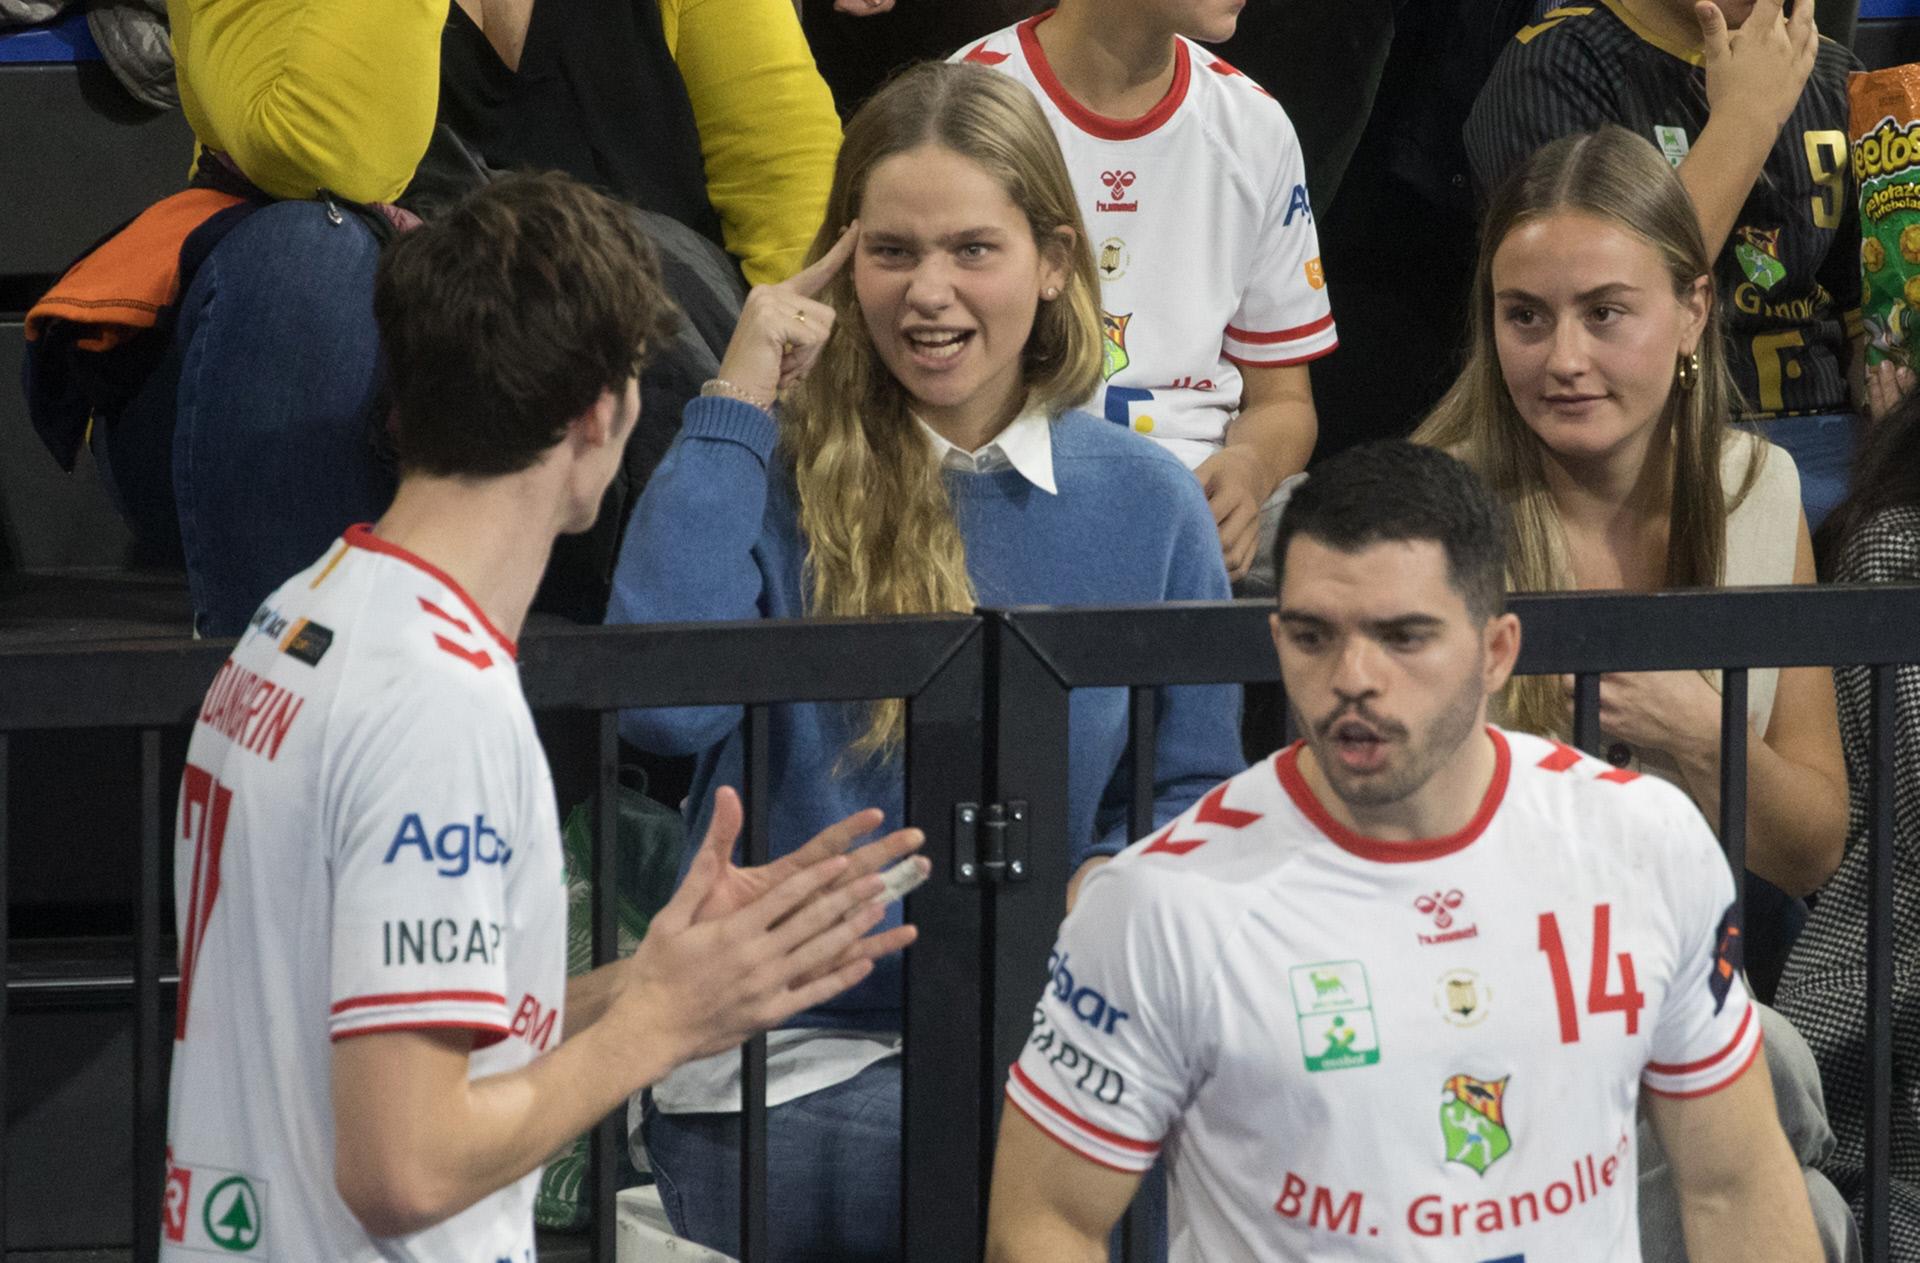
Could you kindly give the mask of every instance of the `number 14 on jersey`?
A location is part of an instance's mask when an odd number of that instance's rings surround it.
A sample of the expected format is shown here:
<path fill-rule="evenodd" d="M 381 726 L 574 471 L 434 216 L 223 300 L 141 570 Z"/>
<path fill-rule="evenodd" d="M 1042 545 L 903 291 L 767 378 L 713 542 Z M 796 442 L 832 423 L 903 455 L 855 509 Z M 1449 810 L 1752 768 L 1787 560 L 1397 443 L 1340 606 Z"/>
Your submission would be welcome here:
<path fill-rule="evenodd" d="M 1601 903 L 1593 907 L 1593 928 L 1586 1005 L 1587 1015 L 1594 1016 L 1617 1012 L 1624 1014 L 1625 1032 L 1629 1037 L 1638 1033 L 1640 1011 L 1646 1006 L 1643 994 L 1637 988 L 1634 964 L 1630 952 L 1611 953 L 1611 904 Z M 1538 948 L 1546 955 L 1555 991 L 1562 1043 L 1576 1043 L 1581 1037 L 1578 1008 L 1564 939 L 1556 913 L 1548 912 L 1540 914 Z M 1617 963 L 1620 981 L 1619 990 L 1611 990 L 1611 979 Z"/>

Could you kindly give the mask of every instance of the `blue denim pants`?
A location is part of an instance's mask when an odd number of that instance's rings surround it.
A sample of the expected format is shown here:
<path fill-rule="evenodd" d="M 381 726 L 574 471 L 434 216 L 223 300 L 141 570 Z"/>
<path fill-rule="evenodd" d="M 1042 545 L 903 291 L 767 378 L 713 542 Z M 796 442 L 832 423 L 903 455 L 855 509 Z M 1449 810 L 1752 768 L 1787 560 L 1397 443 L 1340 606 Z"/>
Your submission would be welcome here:
<path fill-rule="evenodd" d="M 768 1110 L 768 1196 L 772 1259 L 777 1262 L 888 1263 L 900 1259 L 901 1059 L 892 1058 L 874 1064 L 852 1079 Z M 643 1114 L 643 1138 L 662 1200 L 676 1234 L 736 1258 L 739 1253 L 739 1115 L 715 1113 L 661 1114 L 648 1101 Z M 1151 1261 L 1164 1261 L 1167 1254 L 1167 1194 L 1164 1174 L 1158 1167 L 1143 1180 L 1138 1199 L 1147 1209 Z M 1115 1227 L 1111 1257 L 1119 1259 L 1119 1229 Z"/>
<path fill-rule="evenodd" d="M 1791 456 L 1800 476 L 1802 503 L 1810 531 L 1818 529 L 1822 521 L 1844 499 L 1848 491 L 1855 452 L 1865 427 L 1861 416 L 1854 413 L 1834 413 L 1739 423 L 1741 427 L 1779 446 Z"/>
<path fill-rule="evenodd" d="M 127 410 L 96 436 L 96 449 L 122 511 L 142 537 L 168 542 L 172 526 L 184 557 L 198 630 L 205 635 L 236 635 L 266 594 L 318 557 L 347 525 L 379 516 L 392 498 L 395 475 L 374 447 L 382 373 L 371 296 L 380 246 L 367 226 L 350 213 L 331 214 L 324 202 L 280 202 L 255 212 L 218 244 L 198 271 L 180 305 L 173 349 Z"/>
<path fill-rule="evenodd" d="M 837 1263 L 889 1263 L 900 1258 L 901 1060 L 895 1057 L 874 1064 L 850 1080 L 768 1109 L 768 1198 L 772 1259 L 779 1263 L 833 1260 Z M 662 1200 L 676 1234 L 736 1258 L 739 1254 L 739 1113 L 661 1114 L 648 1101 L 643 1118 L 644 1141 Z"/>

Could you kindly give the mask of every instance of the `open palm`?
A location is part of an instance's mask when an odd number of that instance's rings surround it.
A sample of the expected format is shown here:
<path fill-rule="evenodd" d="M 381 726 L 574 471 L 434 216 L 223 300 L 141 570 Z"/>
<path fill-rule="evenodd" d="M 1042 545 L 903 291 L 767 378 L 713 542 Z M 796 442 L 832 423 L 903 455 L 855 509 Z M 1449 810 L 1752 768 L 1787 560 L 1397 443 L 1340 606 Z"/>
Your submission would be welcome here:
<path fill-rule="evenodd" d="M 880 809 L 868 808 L 827 827 L 802 847 L 762 866 L 740 867 L 728 860 L 693 915 L 696 923 L 726 916 L 751 903 L 794 874 L 822 860 L 847 852 L 858 840 L 872 833 L 885 819 Z M 830 887 L 834 890 L 887 867 L 911 853 L 925 838 L 918 829 L 900 829 L 854 851 L 843 875 Z M 743 810 L 738 794 L 728 786 L 717 789 L 703 849 L 716 846 L 729 856 L 743 824 Z"/>

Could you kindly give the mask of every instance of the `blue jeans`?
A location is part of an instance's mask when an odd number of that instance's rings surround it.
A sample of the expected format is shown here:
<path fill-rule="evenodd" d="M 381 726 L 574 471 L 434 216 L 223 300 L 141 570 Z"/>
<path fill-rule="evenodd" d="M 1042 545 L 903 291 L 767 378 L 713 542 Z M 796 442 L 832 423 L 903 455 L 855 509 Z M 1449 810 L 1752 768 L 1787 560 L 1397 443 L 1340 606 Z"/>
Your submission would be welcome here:
<path fill-rule="evenodd" d="M 347 525 L 379 516 L 392 498 L 395 475 L 374 446 L 381 382 L 379 343 L 371 302 L 379 245 L 365 224 L 345 211 L 333 222 L 324 203 L 280 202 L 253 213 L 212 250 L 181 301 L 172 352 L 102 439 L 106 470 L 123 511 L 143 537 L 164 533 L 172 517 L 184 556 L 198 630 L 205 635 L 236 635 L 273 588 L 317 558 Z"/>
<path fill-rule="evenodd" d="M 1863 430 L 1863 419 L 1856 413 L 1834 413 L 1739 423 L 1741 427 L 1766 439 L 1791 454 L 1799 473 L 1803 508 L 1810 530 L 1817 530 L 1826 516 L 1844 499 L 1849 489 L 1854 453 Z"/>
<path fill-rule="evenodd" d="M 768 1110 L 768 1212 L 773 1260 L 891 1263 L 900 1258 L 901 1060 L 896 1057 L 874 1064 L 853 1079 Z M 662 1114 L 648 1100 L 643 1115 L 643 1136 L 659 1192 L 676 1234 L 736 1258 L 739 1254 L 739 1115 L 714 1113 Z M 1143 1179 L 1137 1199 L 1147 1207 L 1152 1260 L 1165 1261 L 1167 1250 L 1167 1192 L 1164 1171 L 1157 1167 Z M 1119 1260 L 1119 1227 L 1112 1237 L 1112 1258 Z"/>
<path fill-rule="evenodd" d="M 852 1079 L 768 1110 L 768 1199 L 773 1261 L 832 1260 L 836 1263 L 889 1263 L 900 1258 L 901 1060 L 896 1057 L 876 1063 Z M 676 1234 L 734 1257 L 739 1257 L 739 1113 L 661 1114 L 648 1103 L 643 1120 L 644 1139 L 663 1203 Z"/>

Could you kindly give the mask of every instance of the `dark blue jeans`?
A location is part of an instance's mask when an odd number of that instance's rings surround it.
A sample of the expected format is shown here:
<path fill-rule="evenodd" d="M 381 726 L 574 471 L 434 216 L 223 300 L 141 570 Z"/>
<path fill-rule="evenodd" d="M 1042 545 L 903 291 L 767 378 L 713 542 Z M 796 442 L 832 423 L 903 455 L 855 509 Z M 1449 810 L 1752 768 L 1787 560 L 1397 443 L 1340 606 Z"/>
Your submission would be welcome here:
<path fill-rule="evenodd" d="M 392 497 L 395 475 L 375 447 L 381 368 L 371 301 L 379 244 L 360 219 L 317 202 L 283 202 L 258 210 L 228 235 L 205 260 L 182 300 L 173 350 L 128 409 L 106 427 L 96 446 L 122 509 L 142 536 L 164 538 L 170 522 L 177 524 L 199 632 L 209 635 L 237 635 L 265 595 L 322 553 L 346 525 L 379 516 Z"/>
<path fill-rule="evenodd" d="M 896 1057 L 874 1064 L 852 1079 L 768 1110 L 768 1201 L 772 1259 L 778 1263 L 832 1260 L 836 1263 L 889 1263 L 900 1258 L 901 1060 Z M 665 1209 L 677 1234 L 733 1257 L 739 1257 L 739 1113 L 661 1114 L 649 1102 L 642 1121 L 645 1143 Z"/>
<path fill-rule="evenodd" d="M 1792 457 L 1800 477 L 1803 508 L 1810 530 L 1817 530 L 1827 515 L 1844 499 L 1849 489 L 1854 455 L 1865 424 L 1856 413 L 1834 413 L 1743 423 L 1743 427 L 1784 449 Z"/>
<path fill-rule="evenodd" d="M 768 1214 L 773 1260 L 885 1263 L 900 1259 L 901 1059 L 878 1062 L 849 1081 L 768 1110 Z M 644 1141 L 663 1202 L 676 1234 L 737 1258 L 739 1254 L 739 1114 L 661 1114 L 648 1102 L 643 1117 Z M 1143 1180 L 1138 1198 L 1148 1209 L 1151 1260 L 1167 1258 L 1166 1176 L 1157 1168 Z M 1118 1259 L 1119 1228 L 1115 1228 L 1112 1257 Z"/>

